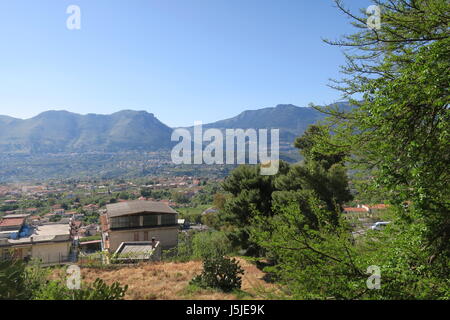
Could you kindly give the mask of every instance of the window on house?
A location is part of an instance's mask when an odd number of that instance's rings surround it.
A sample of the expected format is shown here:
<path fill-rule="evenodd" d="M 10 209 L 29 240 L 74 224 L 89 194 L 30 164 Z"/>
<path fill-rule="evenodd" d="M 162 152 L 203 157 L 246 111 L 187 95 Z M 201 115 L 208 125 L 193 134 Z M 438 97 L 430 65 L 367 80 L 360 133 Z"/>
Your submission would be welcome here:
<path fill-rule="evenodd" d="M 134 241 L 139 241 L 139 232 L 135 232 L 134 235 Z"/>
<path fill-rule="evenodd" d="M 138 227 L 140 224 L 140 217 L 138 216 L 130 216 L 128 217 L 130 222 L 130 227 Z"/>
<path fill-rule="evenodd" d="M 111 227 L 112 229 L 117 228 L 127 228 L 138 227 L 139 225 L 139 216 L 126 216 L 122 217 L 116 217 L 111 219 Z"/>
<path fill-rule="evenodd" d="M 158 215 L 152 214 L 148 214 L 143 216 L 143 226 L 147 226 L 148 227 L 153 226 L 157 226 L 158 224 Z"/>
<path fill-rule="evenodd" d="M 175 215 L 171 214 L 165 214 L 161 215 L 161 225 L 171 225 L 176 224 L 175 217 Z"/>
<path fill-rule="evenodd" d="M 149 234 L 147 230 L 145 233 L 144 231 L 144 241 L 148 241 L 149 239 Z"/>

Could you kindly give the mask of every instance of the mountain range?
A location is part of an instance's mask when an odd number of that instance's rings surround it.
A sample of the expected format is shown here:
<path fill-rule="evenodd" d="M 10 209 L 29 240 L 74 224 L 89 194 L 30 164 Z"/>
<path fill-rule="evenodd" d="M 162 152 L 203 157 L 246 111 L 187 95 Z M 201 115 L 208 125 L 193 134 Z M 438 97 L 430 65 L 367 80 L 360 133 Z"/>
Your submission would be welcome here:
<path fill-rule="evenodd" d="M 96 152 L 147 151 L 169 150 L 174 143 L 170 139 L 173 129 L 161 122 L 151 113 L 144 111 L 123 110 L 109 115 L 90 114 L 82 115 L 65 111 L 47 111 L 29 119 L 19 119 L 6 116 L 0 116 L 0 153 L 27 154 Z M 324 118 L 323 114 L 310 107 L 299 107 L 288 104 L 280 104 L 275 107 L 244 111 L 235 117 L 203 125 L 204 129 L 210 128 L 227 129 L 247 128 L 263 129 L 280 128 L 280 143 L 292 145 L 295 138 L 303 133 L 309 125 Z M 344 108 L 349 106 L 344 102 L 338 104 Z"/>

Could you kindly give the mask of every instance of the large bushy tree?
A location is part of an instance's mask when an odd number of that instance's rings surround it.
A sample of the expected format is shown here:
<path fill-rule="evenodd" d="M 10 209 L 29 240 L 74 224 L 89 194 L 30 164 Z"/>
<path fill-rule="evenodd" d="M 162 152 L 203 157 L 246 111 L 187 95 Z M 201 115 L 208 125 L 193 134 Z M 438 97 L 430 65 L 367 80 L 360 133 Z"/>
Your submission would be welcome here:
<path fill-rule="evenodd" d="M 253 216 L 254 210 L 267 217 L 273 215 L 272 208 L 272 193 L 276 190 L 274 182 L 277 176 L 284 174 L 289 170 L 288 164 L 284 162 L 280 162 L 279 171 L 277 175 L 271 176 L 261 175 L 259 165 L 254 166 L 246 165 L 239 166 L 226 178 L 221 187 L 231 195 L 226 201 L 220 216 L 223 227 L 228 230 L 229 237 L 234 246 L 240 246 L 250 255 L 257 255 L 261 254 L 259 246 L 249 240 L 249 233 L 248 229 Z"/>
<path fill-rule="evenodd" d="M 381 29 L 368 29 L 365 16 L 357 16 L 345 9 L 340 1 L 336 1 L 339 8 L 354 20 L 354 25 L 359 31 L 338 41 L 328 41 L 332 44 L 349 48 L 353 54 L 347 53 L 347 64 L 342 68 L 346 78 L 336 83 L 336 87 L 358 107 L 346 113 L 335 110 L 323 110 L 331 115 L 327 125 L 336 132 L 331 142 L 324 141 L 320 149 L 346 152 L 353 154 L 350 159 L 354 169 L 371 171 L 374 178 L 371 182 L 373 188 L 384 191 L 387 198 L 403 212 L 401 204 L 412 201 L 415 217 L 426 224 L 430 259 L 450 258 L 450 121 L 449 96 L 450 74 L 450 3 L 446 0 L 377 0 L 372 2 L 381 8 Z M 406 217 L 411 222 L 415 221 L 410 214 Z"/>
<path fill-rule="evenodd" d="M 313 147 L 318 139 L 330 136 L 323 126 L 311 126 L 303 135 L 297 139 L 295 144 L 299 149 L 305 160 L 298 164 L 290 165 L 281 161 L 279 173 L 273 176 L 264 176 L 260 175 L 258 166 L 242 166 L 233 171 L 223 184 L 223 189 L 232 195 L 225 203 L 221 218 L 225 225 L 229 225 L 232 231 L 229 235 L 235 245 L 239 245 L 247 250 L 247 254 L 254 254 L 259 255 L 263 253 L 261 245 L 256 245 L 249 237 L 249 228 L 256 214 L 260 217 L 270 218 L 276 214 L 275 208 L 294 202 L 301 208 L 301 212 L 309 228 L 318 228 L 318 220 L 315 209 L 311 207 L 310 197 L 316 198 L 318 205 L 326 209 L 328 222 L 333 225 L 337 224 L 338 216 L 342 210 L 342 205 L 352 199 L 348 185 L 347 173 L 344 163 L 346 154 L 340 151 L 328 154 L 316 152 Z"/>
<path fill-rule="evenodd" d="M 311 128 L 295 144 L 302 149 L 305 161 L 276 178 L 273 184 L 270 215 L 262 214 L 254 207 L 250 229 L 250 240 L 276 256 L 278 262 L 270 269 L 285 286 L 287 296 L 296 298 L 345 299 L 450 299 L 450 287 L 448 271 L 450 263 L 450 166 L 450 112 L 449 108 L 450 58 L 449 24 L 450 4 L 447 0 L 373 0 L 381 8 L 381 29 L 368 29 L 366 9 L 359 15 L 349 12 L 340 1 L 335 1 L 339 9 L 353 19 L 357 32 L 337 41 L 327 41 L 351 50 L 346 51 L 347 64 L 343 68 L 344 78 L 333 83 L 355 107 L 347 110 L 335 108 L 317 108 L 330 115 L 326 122 Z M 346 183 L 344 163 L 367 177 L 365 191 L 375 190 L 392 204 L 392 224 L 383 232 L 369 232 L 355 241 L 347 224 L 338 213 L 341 204 L 350 199 Z M 381 271 L 381 288 L 372 291 L 367 285 L 369 266 L 379 267 Z"/>

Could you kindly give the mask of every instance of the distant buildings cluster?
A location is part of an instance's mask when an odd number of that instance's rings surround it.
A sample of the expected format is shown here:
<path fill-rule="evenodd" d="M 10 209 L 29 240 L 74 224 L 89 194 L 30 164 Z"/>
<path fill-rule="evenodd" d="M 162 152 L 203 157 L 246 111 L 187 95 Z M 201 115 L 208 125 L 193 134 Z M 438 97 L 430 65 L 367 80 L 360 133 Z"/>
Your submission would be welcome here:
<path fill-rule="evenodd" d="M 385 204 L 365 205 L 363 204 L 358 204 L 357 207 L 343 207 L 344 213 L 350 214 L 353 213 L 368 213 L 370 214 L 378 212 L 386 209 L 389 208 L 389 205 Z"/>
<path fill-rule="evenodd" d="M 160 260 L 161 250 L 168 250 L 177 247 L 178 241 L 179 224 L 177 212 L 163 202 L 140 200 L 135 200 L 107 205 L 107 209 L 100 217 L 100 225 L 93 224 L 85 225 L 73 214 L 67 221 L 54 223 L 46 221 L 46 217 L 33 216 L 29 214 L 13 214 L 2 217 L 0 221 L 0 259 L 16 258 L 25 260 L 38 259 L 45 265 L 57 264 L 71 261 L 75 262 L 77 258 L 77 252 L 81 237 L 100 235 L 101 240 L 87 241 L 84 245 L 99 244 L 100 250 L 117 255 L 127 260 Z M 60 214 L 58 207 L 52 208 Z"/>

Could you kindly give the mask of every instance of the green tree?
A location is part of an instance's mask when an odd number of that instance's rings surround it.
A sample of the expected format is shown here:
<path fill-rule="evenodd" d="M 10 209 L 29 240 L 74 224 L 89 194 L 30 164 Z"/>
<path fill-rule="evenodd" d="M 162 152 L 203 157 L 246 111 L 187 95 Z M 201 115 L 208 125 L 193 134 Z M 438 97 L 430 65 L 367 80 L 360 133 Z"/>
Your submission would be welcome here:
<path fill-rule="evenodd" d="M 300 137 L 296 141 L 296 145 L 304 157 L 303 163 L 290 166 L 284 163 L 280 164 L 280 172 L 274 176 L 260 176 L 257 167 L 242 166 L 233 171 L 223 184 L 223 189 L 233 195 L 225 203 L 219 219 L 233 226 L 229 235 L 235 245 L 239 244 L 246 249 L 248 254 L 261 254 L 260 247 L 250 241 L 248 229 L 253 216 L 252 212 L 257 212 L 264 217 L 270 217 L 274 215 L 273 206 L 286 204 L 293 201 L 298 203 L 301 208 L 301 214 L 308 219 L 310 227 L 315 229 L 318 225 L 314 210 L 310 206 L 308 199 L 312 197 L 317 197 L 321 204 L 328 209 L 328 223 L 336 224 L 344 203 L 353 199 L 348 186 L 347 170 L 344 165 L 345 154 L 341 152 L 336 153 L 322 154 L 314 148 L 319 139 L 330 138 L 330 134 L 325 131 L 325 127 L 317 126 L 312 126 Z"/>
<path fill-rule="evenodd" d="M 429 265 L 426 250 L 417 250 L 425 245 L 423 233 L 426 229 L 424 223 L 416 223 L 411 227 L 405 226 L 401 219 L 396 219 L 383 231 L 369 231 L 366 237 L 354 239 L 350 232 L 350 227 L 341 216 L 338 224 L 333 226 L 328 223 L 327 212 L 313 196 L 308 201 L 317 218 L 317 225 L 311 227 L 297 202 L 274 208 L 277 214 L 269 219 L 255 215 L 253 225 L 252 239 L 278 258 L 274 266 L 266 267 L 265 271 L 273 274 L 282 287 L 285 296 L 296 299 L 450 299 L 450 282 L 444 271 L 445 265 Z M 367 282 L 370 275 L 367 271 L 369 266 L 376 266 L 380 268 L 381 283 L 378 290 L 368 289 Z"/>
<path fill-rule="evenodd" d="M 222 226 L 220 218 L 220 213 L 218 212 L 210 212 L 201 215 L 201 223 L 211 228 L 218 230 L 220 230 Z"/>
<path fill-rule="evenodd" d="M 171 194 L 171 199 L 176 202 L 181 204 L 188 203 L 189 203 L 189 196 L 183 193 L 184 192 L 177 191 L 173 191 Z"/>
<path fill-rule="evenodd" d="M 229 233 L 229 237 L 235 247 L 240 246 L 247 251 L 248 255 L 261 255 L 260 247 L 249 241 L 249 235 L 248 228 L 255 208 L 262 214 L 266 216 L 273 216 L 272 207 L 272 194 L 276 189 L 274 184 L 276 176 L 286 173 L 289 168 L 288 164 L 284 162 L 280 162 L 279 171 L 277 175 L 271 176 L 260 175 L 259 170 L 259 165 L 252 166 L 248 165 L 243 165 L 233 170 L 229 176 L 223 181 L 222 188 L 231 195 L 224 205 L 223 210 L 220 215 L 220 219 L 223 225 L 228 227 Z"/>
<path fill-rule="evenodd" d="M 347 155 L 346 151 L 337 150 L 329 150 L 329 153 L 327 154 L 322 150 L 317 150 L 316 146 L 319 140 L 329 140 L 331 136 L 328 127 L 322 126 L 316 124 L 308 127 L 308 128 L 303 134 L 303 135 L 297 138 L 294 143 L 294 146 L 300 150 L 300 154 L 305 158 L 305 162 L 313 161 L 318 163 L 326 169 L 329 169 L 332 165 L 337 164 L 343 163 Z"/>
<path fill-rule="evenodd" d="M 299 198 L 285 192 L 283 201 L 274 201 L 273 215 L 268 218 L 255 210 L 251 240 L 266 248 L 266 252 L 276 252 L 278 264 L 271 268 L 288 290 L 286 294 L 298 298 L 373 299 L 448 299 L 450 295 L 450 284 L 448 279 L 450 222 L 449 218 L 449 177 L 450 123 L 448 86 L 450 82 L 449 18 L 450 2 L 443 0 L 417 1 L 390 0 L 375 2 L 382 10 L 382 25 L 380 30 L 366 28 L 366 16 L 358 17 L 345 9 L 340 1 L 336 1 L 337 6 L 354 20 L 358 32 L 332 44 L 351 48 L 353 54 L 346 53 L 347 63 L 342 69 L 347 78 L 334 84 L 355 107 L 345 110 L 339 107 L 317 108 L 329 114 L 330 118 L 318 128 L 310 129 L 303 138 L 297 140 L 297 146 L 302 147 L 305 157 L 305 164 L 297 167 L 297 173 L 289 177 L 280 177 L 277 188 L 300 192 Z M 366 193 L 376 189 L 394 204 L 392 223 L 382 232 L 370 232 L 353 240 L 348 225 L 337 213 L 335 223 L 329 224 L 334 203 L 345 199 L 345 193 L 332 194 L 326 179 L 310 179 L 314 166 L 323 174 L 342 165 L 333 155 L 342 155 L 353 171 L 359 171 L 373 177 L 366 180 Z M 379 266 L 382 274 L 382 286 L 380 290 L 369 290 L 366 285 L 366 268 L 372 265 Z M 339 177 L 337 185 L 346 185 Z"/>
<path fill-rule="evenodd" d="M 118 199 L 128 200 L 130 197 L 130 195 L 126 192 L 122 191 L 124 192 L 120 192 L 118 195 Z"/>
<path fill-rule="evenodd" d="M 215 193 L 213 197 L 213 203 L 214 207 L 220 210 L 223 209 L 226 201 L 226 196 L 220 193 Z"/>
<path fill-rule="evenodd" d="M 448 27 L 450 3 L 445 0 L 413 1 L 380 1 L 373 2 L 380 6 L 382 14 L 381 30 L 369 29 L 365 23 L 367 17 L 355 15 L 344 8 L 341 2 L 337 1 L 337 6 L 354 20 L 354 25 L 359 31 L 338 41 L 329 41 L 329 43 L 351 49 L 353 53 L 346 53 L 347 63 L 342 69 L 346 77 L 335 85 L 356 107 L 347 112 L 327 108 L 323 111 L 331 115 L 326 124 L 336 132 L 330 142 L 323 142 L 322 150 L 347 152 L 353 156 L 349 159 L 353 170 L 370 172 L 374 178 L 370 180 L 368 189 L 382 190 L 391 203 L 397 206 L 400 215 L 403 202 L 412 201 L 415 215 L 403 216 L 409 223 L 424 222 L 427 229 L 425 233 L 428 240 L 427 250 L 431 259 L 450 259 L 450 203 L 449 199 L 450 189 L 450 111 L 449 107 L 450 98 L 448 90 L 450 81 L 450 31 Z"/>
<path fill-rule="evenodd" d="M 354 20 L 358 32 L 332 44 L 351 48 L 353 54 L 346 52 L 347 64 L 342 68 L 346 78 L 334 84 L 355 107 L 342 109 L 339 104 L 328 108 L 317 108 L 331 116 L 323 124 L 310 128 L 296 143 L 305 158 L 304 163 L 292 167 L 288 174 L 277 177 L 272 198 L 272 215 L 268 216 L 254 207 L 251 240 L 277 257 L 276 264 L 270 269 L 285 286 L 287 295 L 297 298 L 372 299 L 449 299 L 450 285 L 448 280 L 450 223 L 449 216 L 449 184 L 450 117 L 448 87 L 450 81 L 449 2 L 444 0 L 417 1 L 375 0 L 375 4 L 381 7 L 382 29 L 369 29 L 366 24 L 367 16 L 358 17 L 345 9 L 340 1 L 336 1 L 337 6 Z M 350 227 L 340 215 L 340 206 L 351 198 L 348 191 L 344 164 L 349 164 L 352 170 L 372 177 L 361 184 L 367 193 L 375 189 L 391 201 L 394 214 L 391 225 L 382 232 L 369 232 L 354 240 Z M 370 290 L 366 285 L 366 268 L 372 265 L 379 266 L 382 274 L 382 286 L 380 290 Z"/>
<path fill-rule="evenodd" d="M 210 232 L 206 231 L 207 232 L 200 232 L 195 234 L 192 241 L 193 253 L 193 258 L 204 258 L 215 255 L 221 255 L 221 256 L 229 254 L 232 252 L 232 246 L 225 233 L 218 231 L 214 231 Z"/>
<path fill-rule="evenodd" d="M 151 196 L 152 193 L 150 189 L 146 188 L 141 188 L 140 192 L 141 196 L 142 196 L 146 198 L 152 197 Z"/>

